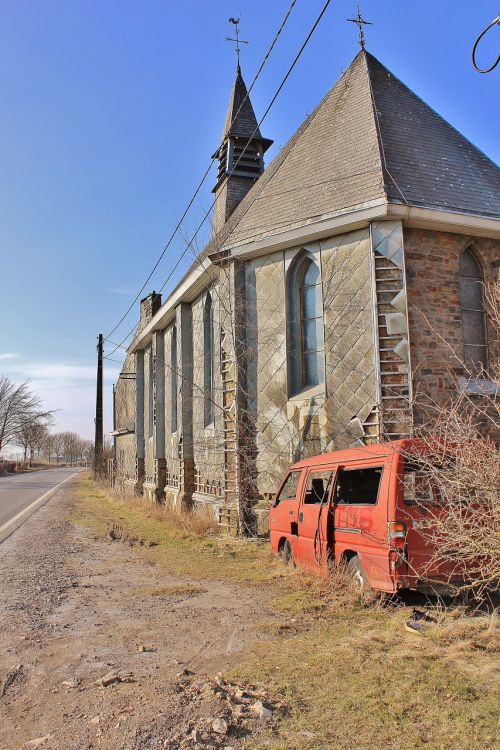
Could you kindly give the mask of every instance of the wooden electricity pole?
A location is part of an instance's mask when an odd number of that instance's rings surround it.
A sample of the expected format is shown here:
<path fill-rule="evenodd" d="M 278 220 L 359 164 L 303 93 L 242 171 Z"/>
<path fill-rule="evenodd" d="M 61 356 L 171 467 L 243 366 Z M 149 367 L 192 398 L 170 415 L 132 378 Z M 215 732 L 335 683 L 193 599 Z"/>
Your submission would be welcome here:
<path fill-rule="evenodd" d="M 95 479 L 102 473 L 103 447 L 103 335 L 99 333 L 97 351 L 98 351 L 97 374 L 96 408 L 95 425 L 94 476 Z"/>

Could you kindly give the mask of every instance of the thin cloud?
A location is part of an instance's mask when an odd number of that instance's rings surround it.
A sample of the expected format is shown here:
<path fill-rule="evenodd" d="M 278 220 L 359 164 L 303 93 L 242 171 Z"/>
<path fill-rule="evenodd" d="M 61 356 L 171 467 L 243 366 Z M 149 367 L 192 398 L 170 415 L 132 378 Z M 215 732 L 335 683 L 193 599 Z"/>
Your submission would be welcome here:
<path fill-rule="evenodd" d="M 133 292 L 129 289 L 122 288 L 118 287 L 113 287 L 115 288 L 109 288 L 108 287 L 107 292 L 114 294 L 128 296 L 132 296 Z"/>
<path fill-rule="evenodd" d="M 16 359 L 20 357 L 20 353 L 13 353 L 8 352 L 0 354 L 0 361 Z"/>

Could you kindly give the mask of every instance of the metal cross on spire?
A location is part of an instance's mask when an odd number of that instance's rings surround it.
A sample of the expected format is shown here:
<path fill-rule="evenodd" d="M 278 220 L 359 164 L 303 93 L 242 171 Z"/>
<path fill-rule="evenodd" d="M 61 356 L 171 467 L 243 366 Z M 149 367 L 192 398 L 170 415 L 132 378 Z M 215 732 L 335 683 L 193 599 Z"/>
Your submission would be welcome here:
<path fill-rule="evenodd" d="M 359 30 L 359 44 L 361 49 L 364 50 L 365 48 L 365 37 L 363 27 L 363 25 L 372 25 L 372 22 L 367 21 L 362 18 L 359 5 L 357 7 L 357 14 L 356 18 L 352 18 L 346 19 L 350 22 L 354 23 L 358 26 Z"/>
<path fill-rule="evenodd" d="M 237 64 L 238 70 L 240 67 L 240 44 L 249 44 L 249 41 L 240 39 L 239 36 L 239 28 L 240 18 L 236 18 L 230 17 L 229 22 L 234 25 L 235 29 L 235 37 L 237 38 L 232 38 L 229 36 L 226 37 L 226 41 L 235 42 L 236 46 L 235 50 L 237 55 Z"/>

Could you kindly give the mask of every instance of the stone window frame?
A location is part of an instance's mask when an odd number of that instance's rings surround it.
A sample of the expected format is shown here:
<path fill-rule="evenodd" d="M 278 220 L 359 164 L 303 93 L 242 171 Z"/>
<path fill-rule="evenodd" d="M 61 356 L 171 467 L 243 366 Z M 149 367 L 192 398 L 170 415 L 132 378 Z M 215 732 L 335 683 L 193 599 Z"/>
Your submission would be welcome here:
<path fill-rule="evenodd" d="M 480 364 L 480 369 L 477 374 L 487 374 L 488 370 L 489 349 L 488 342 L 488 330 L 486 308 L 484 296 L 484 281 L 485 277 L 483 267 L 480 258 L 472 245 L 468 244 L 460 251 L 458 275 L 461 318 L 463 355 L 465 366 L 477 370 L 476 362 Z M 481 338 L 481 343 L 468 343 L 466 339 L 466 332 L 464 326 L 464 312 L 478 312 L 482 313 L 482 318 L 483 334 Z M 475 278 L 479 289 L 480 303 L 477 308 L 469 308 L 465 307 L 464 302 L 463 289 L 461 279 L 470 279 Z M 470 258 L 477 269 L 478 276 L 470 276 L 462 273 L 462 260 L 467 257 Z M 484 354 L 481 363 L 478 359 L 472 365 L 467 353 L 467 347 L 478 347 L 483 349 Z"/>
<path fill-rule="evenodd" d="M 204 406 L 204 427 L 207 428 L 213 427 L 215 420 L 214 397 L 214 325 L 213 304 L 212 295 L 208 289 L 203 301 L 203 384 Z"/>
<path fill-rule="evenodd" d="M 286 303 L 287 376 L 288 398 L 304 397 L 310 393 L 318 394 L 326 389 L 326 371 L 323 296 L 321 264 L 319 257 L 308 249 L 302 247 L 294 256 L 286 270 L 285 279 Z M 316 349 L 309 351 L 309 355 L 316 353 L 316 364 L 319 374 L 317 382 L 311 383 L 306 382 L 304 347 L 304 325 L 311 320 L 319 320 L 320 341 Z M 322 314 L 311 317 L 305 317 L 302 281 L 312 265 L 318 270 L 318 281 L 315 285 L 319 294 L 315 304 Z"/>

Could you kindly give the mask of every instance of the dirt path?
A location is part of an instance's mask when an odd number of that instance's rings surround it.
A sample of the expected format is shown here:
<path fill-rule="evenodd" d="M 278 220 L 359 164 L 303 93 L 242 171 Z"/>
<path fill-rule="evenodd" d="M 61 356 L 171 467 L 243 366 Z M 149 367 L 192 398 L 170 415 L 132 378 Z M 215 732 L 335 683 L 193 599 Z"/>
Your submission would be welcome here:
<path fill-rule="evenodd" d="M 44 750 L 82 748 L 142 749 L 147 748 L 251 748 L 254 735 L 268 730 L 270 725 L 260 718 L 232 722 L 228 699 L 231 688 L 210 681 L 218 671 L 232 665 L 259 636 L 259 629 L 272 619 L 259 590 L 234 583 L 203 581 L 166 575 L 135 548 L 95 534 L 66 520 L 73 503 L 70 483 L 0 547 L 0 750 L 40 747 Z M 212 722 L 220 717 L 229 723 L 228 736 L 213 731 Z M 110 672 L 111 685 L 99 685 L 95 682 Z M 193 673 L 178 677 L 185 670 Z"/>

